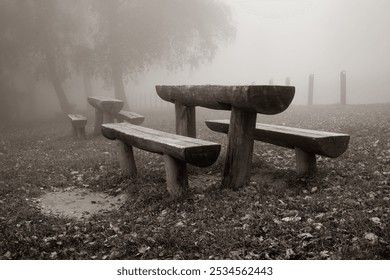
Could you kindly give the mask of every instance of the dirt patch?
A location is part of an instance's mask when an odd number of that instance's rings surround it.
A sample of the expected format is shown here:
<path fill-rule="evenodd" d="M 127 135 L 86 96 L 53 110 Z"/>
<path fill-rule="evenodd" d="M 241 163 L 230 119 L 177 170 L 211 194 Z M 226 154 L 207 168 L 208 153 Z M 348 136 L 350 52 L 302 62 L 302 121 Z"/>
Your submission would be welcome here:
<path fill-rule="evenodd" d="M 92 214 L 105 213 L 120 208 L 126 200 L 126 194 L 115 196 L 111 196 L 105 193 L 95 192 L 85 189 L 79 189 L 75 188 L 64 191 L 58 191 L 46 193 L 40 198 L 36 200 L 43 213 L 54 215 L 66 216 L 78 219 L 89 218 Z"/>

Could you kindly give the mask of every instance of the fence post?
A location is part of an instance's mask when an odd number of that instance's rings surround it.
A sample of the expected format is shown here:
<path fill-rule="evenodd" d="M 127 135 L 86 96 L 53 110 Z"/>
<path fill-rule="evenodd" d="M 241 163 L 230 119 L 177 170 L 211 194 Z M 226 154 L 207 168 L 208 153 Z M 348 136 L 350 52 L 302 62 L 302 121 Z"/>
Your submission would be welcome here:
<path fill-rule="evenodd" d="M 341 71 L 340 76 L 340 101 L 341 105 L 346 105 L 346 71 Z"/>
<path fill-rule="evenodd" d="M 313 105 L 313 97 L 314 81 L 314 74 L 310 74 L 309 77 L 309 83 L 308 100 L 308 105 Z"/>
<path fill-rule="evenodd" d="M 274 83 L 273 79 L 270 79 L 269 81 L 269 85 L 273 85 Z"/>

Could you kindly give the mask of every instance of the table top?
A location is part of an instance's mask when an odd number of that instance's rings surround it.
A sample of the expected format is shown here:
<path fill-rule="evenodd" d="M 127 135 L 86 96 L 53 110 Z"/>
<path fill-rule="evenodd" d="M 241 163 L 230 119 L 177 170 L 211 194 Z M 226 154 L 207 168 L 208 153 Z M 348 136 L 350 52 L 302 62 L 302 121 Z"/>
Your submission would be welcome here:
<path fill-rule="evenodd" d="M 219 110 L 231 110 L 231 107 L 235 107 L 245 111 L 253 112 L 270 115 L 282 112 L 290 105 L 294 97 L 295 91 L 295 87 L 291 86 L 265 85 L 156 85 L 157 94 L 164 100 L 173 103 L 177 102 L 186 106 L 199 106 Z"/>

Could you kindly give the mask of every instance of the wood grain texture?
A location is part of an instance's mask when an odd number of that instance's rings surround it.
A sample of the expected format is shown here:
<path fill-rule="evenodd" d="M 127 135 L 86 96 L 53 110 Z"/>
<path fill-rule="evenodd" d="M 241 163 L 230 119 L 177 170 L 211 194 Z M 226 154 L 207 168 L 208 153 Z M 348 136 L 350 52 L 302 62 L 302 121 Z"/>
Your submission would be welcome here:
<path fill-rule="evenodd" d="M 332 158 L 336 158 L 344 153 L 348 147 L 350 136 L 346 134 L 312 130 L 274 125 L 257 123 L 254 133 L 254 139 L 260 141 L 288 148 L 294 149 L 297 147 L 308 153 L 316 154 Z M 211 120 L 206 122 L 206 124 L 211 130 L 224 133 L 228 133 L 229 127 L 229 120 Z"/>
<path fill-rule="evenodd" d="M 194 106 L 190 107 L 181 104 L 177 102 L 175 102 L 175 114 L 176 134 L 191 137 L 196 138 L 196 117 L 195 108 Z"/>
<path fill-rule="evenodd" d="M 231 110 L 232 106 L 242 110 L 270 115 L 279 113 L 285 110 L 290 104 L 293 99 L 295 91 L 295 87 L 287 86 L 260 85 L 227 86 L 215 85 L 157 85 L 156 88 L 157 93 L 162 99 L 173 103 L 177 102 L 188 107 L 199 106 L 219 110 Z"/>
<path fill-rule="evenodd" d="M 120 166 L 124 173 L 127 177 L 132 177 L 137 175 L 137 169 L 134 157 L 133 148 L 133 147 L 123 142 L 118 140 L 117 143 L 119 152 L 119 156 Z"/>
<path fill-rule="evenodd" d="M 109 113 L 113 114 L 117 114 L 123 108 L 124 102 L 120 100 L 112 98 L 107 97 L 93 96 L 87 98 L 89 104 L 94 107 L 102 110 Z"/>
<path fill-rule="evenodd" d="M 209 166 L 215 162 L 219 155 L 221 146 L 216 143 L 169 133 L 126 123 L 116 123 L 114 124 L 103 124 L 101 130 L 105 137 L 112 140 L 118 139 L 128 145 L 136 147 L 140 149 L 159 154 L 166 154 L 193 165 L 200 167 L 205 167 Z"/>
<path fill-rule="evenodd" d="M 167 189 L 170 194 L 171 198 L 183 198 L 187 195 L 188 191 L 188 178 L 187 167 L 186 162 L 170 156 L 168 155 L 164 155 L 165 168 L 166 172 L 166 177 Z"/>
<path fill-rule="evenodd" d="M 253 152 L 253 136 L 257 114 L 252 112 L 246 112 L 233 107 L 232 110 L 230 123 L 233 124 L 229 127 L 228 136 L 228 143 L 223 176 L 222 187 L 237 189 L 248 183 L 250 176 Z"/>
<path fill-rule="evenodd" d="M 144 121 L 145 117 L 139 114 L 133 112 L 122 110 L 117 114 L 116 113 L 115 117 L 119 123 L 125 121 L 132 124 L 137 125 L 139 125 Z"/>

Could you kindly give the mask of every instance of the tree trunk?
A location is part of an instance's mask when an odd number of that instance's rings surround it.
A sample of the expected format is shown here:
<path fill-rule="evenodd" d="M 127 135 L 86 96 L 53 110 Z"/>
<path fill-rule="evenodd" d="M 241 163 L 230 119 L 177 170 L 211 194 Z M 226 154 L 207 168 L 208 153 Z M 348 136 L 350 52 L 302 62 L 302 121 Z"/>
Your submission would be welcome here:
<path fill-rule="evenodd" d="M 82 71 L 83 84 L 85 96 L 87 98 L 93 95 L 92 88 L 91 77 L 89 73 L 85 70 Z"/>
<path fill-rule="evenodd" d="M 62 112 L 66 115 L 70 113 L 71 109 L 70 105 L 66 96 L 57 72 L 56 65 L 56 59 L 53 50 L 50 46 L 47 46 L 45 52 L 46 63 L 47 63 L 49 77 L 52 83 L 59 101 Z"/>
<path fill-rule="evenodd" d="M 118 99 L 123 101 L 124 103 L 123 109 L 125 110 L 129 110 L 129 106 L 126 95 L 123 80 L 123 72 L 120 60 L 118 56 L 119 55 L 113 54 L 112 69 L 112 78 L 114 83 L 115 97 Z"/>

